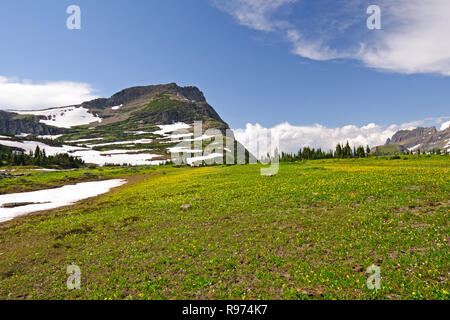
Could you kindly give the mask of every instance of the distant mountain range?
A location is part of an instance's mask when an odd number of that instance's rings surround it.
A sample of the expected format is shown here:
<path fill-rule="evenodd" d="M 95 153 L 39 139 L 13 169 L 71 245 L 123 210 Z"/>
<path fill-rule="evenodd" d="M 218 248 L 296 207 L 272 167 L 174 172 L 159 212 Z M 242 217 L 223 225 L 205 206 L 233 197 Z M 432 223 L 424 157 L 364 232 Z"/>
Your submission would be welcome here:
<path fill-rule="evenodd" d="M 450 127 L 439 131 L 435 127 L 427 128 L 420 127 L 412 130 L 401 130 L 397 132 L 390 138 L 386 142 L 384 146 L 380 146 L 375 149 L 374 152 L 380 154 L 384 153 L 393 154 L 393 153 L 410 152 L 416 153 L 420 151 L 421 153 L 425 152 L 429 152 L 433 150 L 439 150 L 442 152 L 450 152 Z"/>
<path fill-rule="evenodd" d="M 211 128 L 220 130 L 224 135 L 229 126 L 207 102 L 202 92 L 197 87 L 181 87 L 173 83 L 169 84 L 134 87 L 125 89 L 108 98 L 97 99 L 77 105 L 43 110 L 21 111 L 0 111 L 0 145 L 31 151 L 37 146 L 46 150 L 47 154 L 69 152 L 84 159 L 88 163 L 107 164 L 158 164 L 168 160 L 179 139 L 189 139 L 193 142 L 193 121 L 202 121 L 203 127 L 202 133 Z M 227 148 L 222 148 L 215 156 L 232 152 Z M 205 135 L 194 140 L 209 140 L 213 137 Z M 179 134 L 181 129 L 190 131 Z M 236 148 L 243 146 L 235 142 Z M 176 149 L 182 152 L 189 149 Z"/>

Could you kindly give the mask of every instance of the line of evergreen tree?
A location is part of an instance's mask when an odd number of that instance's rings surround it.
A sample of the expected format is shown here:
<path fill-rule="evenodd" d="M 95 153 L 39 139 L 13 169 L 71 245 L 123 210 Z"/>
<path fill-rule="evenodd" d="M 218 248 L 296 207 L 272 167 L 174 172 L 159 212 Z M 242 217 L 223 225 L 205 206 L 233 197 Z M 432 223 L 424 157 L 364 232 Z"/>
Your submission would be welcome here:
<path fill-rule="evenodd" d="M 326 152 L 319 148 L 317 149 L 308 147 L 300 148 L 296 154 L 281 152 L 280 162 L 292 162 L 304 160 L 330 159 L 337 158 L 362 158 L 370 156 L 370 147 L 367 145 L 365 149 L 363 146 L 354 147 L 352 150 L 348 141 L 345 146 L 342 144 L 337 144 L 335 151 L 330 150 Z"/>
<path fill-rule="evenodd" d="M 29 154 L 24 153 L 23 151 L 6 147 L 0 147 L 0 166 L 39 166 L 43 167 L 52 166 L 57 166 L 64 169 L 77 168 L 82 167 L 85 165 L 84 161 L 76 157 L 70 155 L 66 153 L 57 154 L 52 156 L 46 156 L 45 150 L 41 150 L 38 145 L 33 153 L 31 150 Z"/>

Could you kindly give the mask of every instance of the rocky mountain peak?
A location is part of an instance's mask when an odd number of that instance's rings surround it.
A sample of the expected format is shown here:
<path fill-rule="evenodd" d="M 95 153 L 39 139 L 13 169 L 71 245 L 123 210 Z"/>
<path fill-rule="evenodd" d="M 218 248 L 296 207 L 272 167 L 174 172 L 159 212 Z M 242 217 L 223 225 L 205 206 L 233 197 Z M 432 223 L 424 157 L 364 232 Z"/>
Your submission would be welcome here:
<path fill-rule="evenodd" d="M 83 103 L 81 106 L 91 109 L 91 108 L 98 109 L 102 109 L 118 105 L 124 105 L 140 99 L 145 99 L 149 100 L 162 93 L 167 93 L 184 100 L 187 100 L 195 102 L 206 102 L 203 92 L 196 87 L 193 86 L 181 87 L 174 83 L 169 83 L 169 84 L 142 86 L 131 87 L 116 93 L 108 99 L 103 98 L 97 99 Z"/>
<path fill-rule="evenodd" d="M 414 152 L 419 150 L 424 151 L 429 151 L 435 149 L 450 150 L 450 127 L 444 130 L 439 131 L 434 127 L 426 128 L 421 127 L 411 130 L 401 130 L 394 134 L 391 138 L 387 140 L 385 145 L 397 145 L 399 149 L 404 151 L 408 150 Z"/>
<path fill-rule="evenodd" d="M 182 87 L 174 83 L 143 86 L 137 86 L 121 90 L 108 98 L 100 98 L 85 102 L 79 105 L 62 107 L 43 110 L 31 110 L 24 112 L 6 112 L 0 113 L 0 132 L 11 134 L 22 134 L 20 133 L 47 135 L 62 133 L 62 128 L 70 128 L 79 126 L 88 125 L 92 128 L 116 124 L 120 125 L 125 122 L 132 126 L 137 127 L 144 124 L 148 126 L 162 125 L 182 122 L 191 124 L 195 121 L 203 121 L 206 128 L 216 128 L 224 131 L 229 128 L 214 109 L 208 104 L 202 91 L 193 86 Z"/>
<path fill-rule="evenodd" d="M 436 127 L 427 128 L 421 127 L 411 130 L 401 130 L 394 134 L 393 137 L 387 140 L 386 144 L 400 144 L 405 141 L 412 139 L 420 138 L 428 135 L 432 135 L 436 133 L 437 131 Z"/>

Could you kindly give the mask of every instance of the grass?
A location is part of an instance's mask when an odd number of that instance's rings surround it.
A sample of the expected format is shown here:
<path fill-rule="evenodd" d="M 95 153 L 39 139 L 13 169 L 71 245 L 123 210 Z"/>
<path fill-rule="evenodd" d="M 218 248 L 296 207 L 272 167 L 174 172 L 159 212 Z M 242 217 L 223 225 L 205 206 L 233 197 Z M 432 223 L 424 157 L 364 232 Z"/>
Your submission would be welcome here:
<path fill-rule="evenodd" d="M 258 166 L 222 166 L 198 168 L 184 168 L 144 175 L 108 194 L 83 201 L 76 206 L 16 219 L 0 226 L 0 299 L 307 299 L 449 299 L 449 265 L 450 159 L 446 157 L 422 157 L 394 160 L 375 158 L 356 160 L 324 160 L 281 165 L 279 173 L 272 177 L 260 176 Z M 71 291 L 66 288 L 66 267 L 72 264 L 78 265 L 82 271 L 81 289 Z M 365 269 L 373 264 L 381 267 L 381 289 L 377 291 L 367 290 Z"/>
<path fill-rule="evenodd" d="M 385 145 L 376 147 L 376 149 L 375 154 L 379 156 L 384 155 L 397 155 L 402 154 L 402 149 L 399 145 L 393 144 L 391 145 Z"/>

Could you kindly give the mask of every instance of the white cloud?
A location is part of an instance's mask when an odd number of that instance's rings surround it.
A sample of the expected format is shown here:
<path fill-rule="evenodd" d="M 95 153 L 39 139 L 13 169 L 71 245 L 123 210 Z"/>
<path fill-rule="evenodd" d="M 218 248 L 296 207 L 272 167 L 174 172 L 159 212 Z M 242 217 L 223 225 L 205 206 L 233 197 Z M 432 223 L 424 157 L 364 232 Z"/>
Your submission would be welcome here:
<path fill-rule="evenodd" d="M 74 105 L 97 98 L 92 94 L 93 90 L 89 84 L 64 81 L 56 82 L 34 83 L 28 80 L 20 81 L 9 79 L 0 75 L 0 109 L 14 109 L 19 110 L 38 109 L 42 109 L 54 107 Z"/>
<path fill-rule="evenodd" d="M 283 7 L 294 4 L 297 0 L 214 0 L 218 7 L 235 17 L 240 24 L 256 30 L 268 32 L 277 32 L 293 46 L 292 52 L 304 58 L 315 60 L 329 60 L 343 58 L 359 60 L 366 66 L 380 70 L 407 74 L 422 73 L 429 73 L 450 76 L 450 1 L 446 0 L 379 0 L 382 16 L 382 30 L 366 30 L 363 22 L 368 16 L 363 8 L 373 3 L 364 0 L 344 1 L 335 1 L 333 6 L 327 5 L 327 1 L 315 1 L 316 7 L 325 12 L 316 13 L 313 19 L 303 16 L 303 20 L 318 22 L 313 27 L 324 30 L 317 30 L 305 27 L 300 28 L 287 18 L 281 19 L 275 14 Z M 346 31 L 340 47 L 333 48 L 332 44 Z M 359 28 L 356 32 L 346 32 L 352 26 Z"/>
<path fill-rule="evenodd" d="M 333 50 L 323 44 L 323 42 L 319 40 L 313 41 L 309 41 L 304 39 L 302 34 L 296 30 L 291 29 L 286 31 L 286 35 L 287 39 L 293 44 L 293 48 L 292 52 L 297 55 L 306 58 L 319 61 L 335 59 L 340 57 L 335 49 Z"/>
<path fill-rule="evenodd" d="M 232 15 L 240 24 L 256 30 L 269 32 L 279 28 L 287 27 L 286 21 L 274 18 L 274 13 L 284 5 L 294 3 L 298 0 L 213 0 L 213 3 L 220 9 Z"/>
<path fill-rule="evenodd" d="M 388 23 L 385 30 L 381 31 L 379 36 L 374 42 L 366 44 L 361 52 L 360 59 L 367 65 L 374 68 L 408 74 L 417 73 L 433 73 L 450 76 L 450 31 L 450 0 L 405 0 L 399 1 L 385 0 L 382 13 L 386 15 Z"/>
<path fill-rule="evenodd" d="M 445 130 L 450 127 L 450 121 L 446 121 L 448 122 L 445 122 L 441 125 L 440 130 L 441 131 Z"/>
<path fill-rule="evenodd" d="M 261 149 L 266 142 L 267 137 L 270 136 L 275 139 L 279 139 L 279 144 L 275 142 L 273 145 L 279 145 L 279 150 L 287 152 L 297 152 L 299 148 L 308 147 L 321 148 L 326 151 L 330 150 L 334 150 L 338 143 L 345 143 L 348 141 L 351 146 L 368 146 L 372 147 L 382 145 L 399 130 L 410 130 L 425 125 L 425 121 L 415 121 L 398 125 L 394 124 L 387 126 L 382 126 L 371 123 L 365 126 L 360 127 L 353 125 L 349 125 L 336 128 L 329 128 L 319 124 L 312 126 L 294 126 L 286 122 L 278 125 L 272 128 L 266 128 L 258 124 L 247 124 L 245 129 L 239 129 L 233 130 L 236 138 L 240 142 L 251 152 L 256 155 L 266 155 L 269 148 Z M 264 142 L 258 144 L 254 142 L 259 140 Z M 256 150 L 257 145 L 261 150 Z M 437 120 L 432 120 L 434 124 Z"/>

